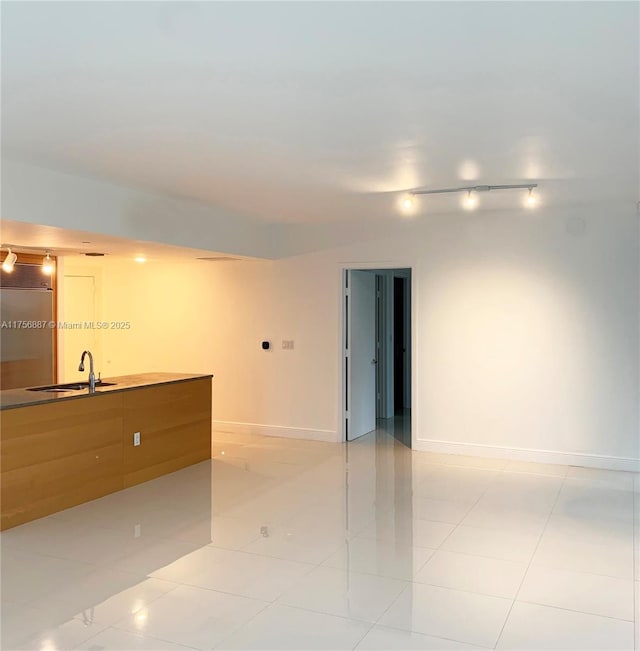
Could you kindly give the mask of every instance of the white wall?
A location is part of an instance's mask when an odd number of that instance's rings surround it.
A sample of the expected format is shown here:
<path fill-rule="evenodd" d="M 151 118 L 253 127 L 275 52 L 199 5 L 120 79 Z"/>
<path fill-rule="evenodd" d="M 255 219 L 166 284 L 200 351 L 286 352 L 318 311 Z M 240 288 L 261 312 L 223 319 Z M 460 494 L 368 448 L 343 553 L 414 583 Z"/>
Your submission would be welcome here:
<path fill-rule="evenodd" d="M 413 266 L 414 312 L 414 444 L 415 448 L 624 468 L 637 467 L 640 454 L 638 419 L 638 221 L 632 204 L 551 212 L 426 216 L 393 226 L 387 236 L 276 261 L 141 267 L 131 263 L 104 260 L 102 314 L 107 319 L 131 319 L 132 331 L 106 333 L 104 375 L 154 370 L 214 372 L 214 419 L 237 431 L 252 425 L 265 433 L 339 439 L 340 353 L 340 269 L 359 264 Z M 280 350 L 281 339 L 295 339 L 294 351 Z M 260 350 L 261 339 L 272 340 L 272 352 Z M 336 226 L 329 238 L 340 239 Z"/>
<path fill-rule="evenodd" d="M 264 432 L 335 440 L 336 407 L 324 384 L 324 379 L 333 376 L 335 359 L 326 355 L 327 347 L 337 344 L 337 330 L 331 326 L 332 342 L 326 341 L 327 327 L 322 317 L 309 322 L 308 317 L 315 313 L 335 312 L 335 297 L 330 286 L 309 295 L 303 281 L 290 274 L 287 266 L 271 262 L 155 264 L 139 265 L 132 261 L 106 258 L 92 261 L 69 257 L 63 263 L 64 274 L 87 273 L 87 265 L 92 266 L 100 283 L 100 315 L 106 321 L 131 321 L 131 330 L 110 330 L 99 333 L 97 346 L 101 353 L 95 364 L 104 377 L 150 371 L 214 373 L 214 419 L 246 427 L 269 426 Z M 281 350 L 281 339 L 294 339 L 295 351 Z M 73 296 L 64 295 L 59 318 L 64 320 L 65 306 L 73 303 Z M 273 350 L 262 351 L 262 340 L 272 341 Z M 64 354 L 76 358 L 80 352 L 64 350 Z"/>

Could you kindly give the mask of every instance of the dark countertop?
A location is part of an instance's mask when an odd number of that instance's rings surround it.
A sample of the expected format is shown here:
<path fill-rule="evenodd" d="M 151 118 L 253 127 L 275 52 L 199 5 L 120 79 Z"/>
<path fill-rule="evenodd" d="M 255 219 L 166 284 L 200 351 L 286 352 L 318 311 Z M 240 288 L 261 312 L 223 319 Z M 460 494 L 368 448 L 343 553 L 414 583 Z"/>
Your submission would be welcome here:
<path fill-rule="evenodd" d="M 98 394 L 117 392 L 163 384 L 168 384 L 213 377 L 211 374 L 150 373 L 128 375 L 110 378 L 101 378 L 105 382 L 112 382 L 114 386 L 96 387 L 95 394 L 90 394 L 88 390 L 72 390 L 61 392 L 44 392 L 31 391 L 26 388 L 22 389 L 11 389 L 0 391 L 0 410 L 57 402 L 64 400 L 79 399 Z"/>

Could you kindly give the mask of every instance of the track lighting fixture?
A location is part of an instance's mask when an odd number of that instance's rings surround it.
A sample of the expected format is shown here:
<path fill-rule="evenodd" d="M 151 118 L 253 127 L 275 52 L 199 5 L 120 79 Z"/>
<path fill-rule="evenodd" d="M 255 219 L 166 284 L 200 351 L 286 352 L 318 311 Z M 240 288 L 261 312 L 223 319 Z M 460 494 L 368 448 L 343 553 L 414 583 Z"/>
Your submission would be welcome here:
<path fill-rule="evenodd" d="M 402 201 L 402 207 L 406 212 L 414 208 L 414 200 L 417 195 L 421 195 L 451 193 L 464 192 L 466 195 L 462 202 L 463 207 L 468 210 L 472 210 L 478 207 L 478 193 L 499 190 L 528 189 L 528 194 L 525 198 L 524 205 L 529 208 L 535 208 L 538 202 L 533 190 L 538 187 L 538 183 L 529 183 L 525 184 L 495 185 L 481 185 L 439 189 L 416 189 L 408 191 Z"/>
<path fill-rule="evenodd" d="M 15 264 L 17 260 L 17 255 L 11 251 L 11 247 L 8 247 L 8 252 L 2 265 L 2 268 L 4 271 L 9 273 L 13 271 Z"/>
<path fill-rule="evenodd" d="M 52 275 L 54 268 L 53 261 L 50 256 L 49 251 L 47 251 L 42 266 L 42 272 L 46 275 Z"/>

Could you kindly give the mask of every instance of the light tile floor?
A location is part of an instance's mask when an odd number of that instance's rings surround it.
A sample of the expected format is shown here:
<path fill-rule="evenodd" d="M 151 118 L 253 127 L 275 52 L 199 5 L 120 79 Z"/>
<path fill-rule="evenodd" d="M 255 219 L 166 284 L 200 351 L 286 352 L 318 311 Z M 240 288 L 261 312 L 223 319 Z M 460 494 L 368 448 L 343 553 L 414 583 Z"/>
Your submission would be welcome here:
<path fill-rule="evenodd" d="M 296 649 L 624 649 L 640 651 L 640 476 L 631 473 L 415 452 L 401 443 L 403 430 L 394 423 L 348 445 L 215 433 L 213 460 L 1 534 L 2 649 L 63 650 Z"/>

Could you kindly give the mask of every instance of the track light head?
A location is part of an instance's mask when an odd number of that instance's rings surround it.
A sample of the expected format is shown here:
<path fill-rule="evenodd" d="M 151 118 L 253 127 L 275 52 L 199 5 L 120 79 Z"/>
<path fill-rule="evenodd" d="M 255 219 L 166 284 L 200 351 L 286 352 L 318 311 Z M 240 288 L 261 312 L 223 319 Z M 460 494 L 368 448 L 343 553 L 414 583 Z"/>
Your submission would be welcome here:
<path fill-rule="evenodd" d="M 42 273 L 46 275 L 52 275 L 54 270 L 54 266 L 53 261 L 50 256 L 49 251 L 47 251 L 42 266 Z"/>
<path fill-rule="evenodd" d="M 467 210 L 473 210 L 477 208 L 478 204 L 478 200 L 477 193 L 473 192 L 472 190 L 468 190 L 466 196 L 463 201 L 463 207 Z"/>
<path fill-rule="evenodd" d="M 526 197 L 524 203 L 527 208 L 531 209 L 535 208 L 538 204 L 538 200 L 537 195 L 533 193 L 533 189 L 531 186 Z"/>
<path fill-rule="evenodd" d="M 399 201 L 399 205 L 401 212 L 408 216 L 414 212 L 416 206 L 415 197 L 412 192 L 408 192 L 401 197 Z"/>
<path fill-rule="evenodd" d="M 2 268 L 4 271 L 9 273 L 13 271 L 15 264 L 17 260 L 17 255 L 10 250 L 12 249 L 8 247 L 8 252 L 2 265 Z"/>

